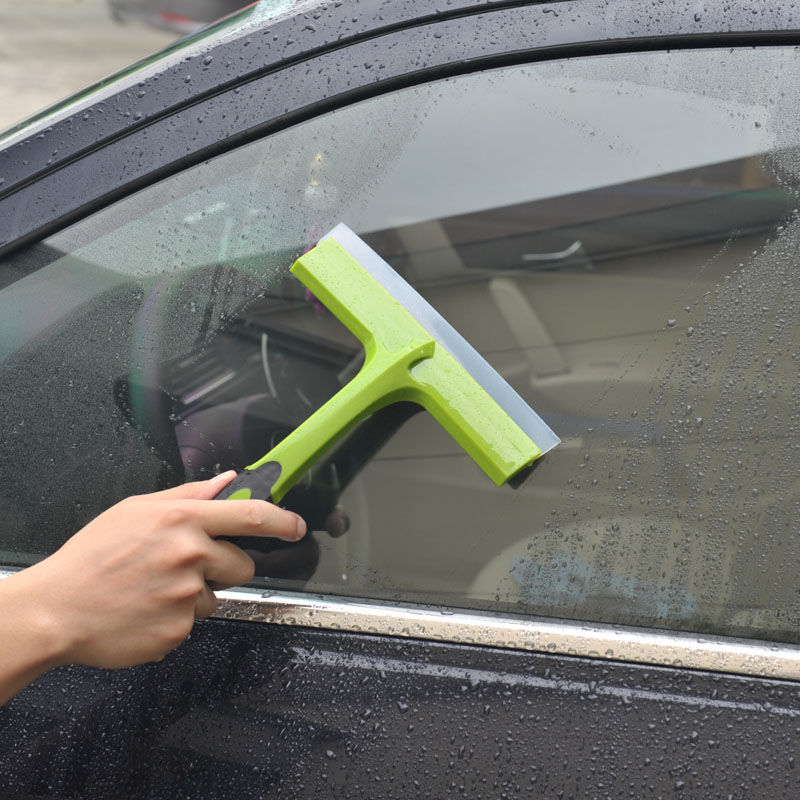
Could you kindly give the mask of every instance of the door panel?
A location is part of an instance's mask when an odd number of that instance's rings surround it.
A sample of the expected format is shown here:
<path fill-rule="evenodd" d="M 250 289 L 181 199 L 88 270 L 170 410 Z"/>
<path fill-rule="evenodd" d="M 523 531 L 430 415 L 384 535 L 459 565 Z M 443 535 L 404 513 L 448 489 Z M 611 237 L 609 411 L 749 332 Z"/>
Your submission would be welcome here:
<path fill-rule="evenodd" d="M 800 721 L 800 695 L 796 684 L 507 651 L 243 623 L 212 621 L 198 624 L 190 640 L 162 664 L 115 672 L 70 668 L 49 674 L 0 712 L 5 733 L 0 741 L 0 764 L 6 797 L 30 796 L 170 800 L 177 798 L 405 798 L 414 796 L 533 797 L 794 797 L 798 791 L 796 730 Z"/>

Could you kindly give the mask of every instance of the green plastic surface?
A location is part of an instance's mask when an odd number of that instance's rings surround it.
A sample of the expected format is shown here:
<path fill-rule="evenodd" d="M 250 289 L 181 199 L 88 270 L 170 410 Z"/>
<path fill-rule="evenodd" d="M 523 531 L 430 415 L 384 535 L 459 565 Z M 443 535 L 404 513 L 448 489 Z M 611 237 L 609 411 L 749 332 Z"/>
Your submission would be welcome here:
<path fill-rule="evenodd" d="M 376 279 L 333 239 L 327 239 L 299 258 L 290 271 L 365 345 L 365 362 L 359 373 L 324 405 L 256 463 L 247 467 L 250 471 L 269 461 L 278 461 L 283 469 L 271 492 L 276 503 L 326 450 L 362 419 L 385 405 L 402 400 L 417 402 L 430 412 L 498 486 L 542 454 L 538 447 L 469 374 Z"/>

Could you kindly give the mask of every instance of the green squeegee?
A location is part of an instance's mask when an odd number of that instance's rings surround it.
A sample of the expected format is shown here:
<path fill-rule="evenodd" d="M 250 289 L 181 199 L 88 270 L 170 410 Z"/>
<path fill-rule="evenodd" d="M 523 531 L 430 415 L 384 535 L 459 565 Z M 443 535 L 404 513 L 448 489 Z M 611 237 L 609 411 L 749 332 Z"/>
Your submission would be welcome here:
<path fill-rule="evenodd" d="M 365 345 L 365 361 L 359 373 L 324 405 L 257 462 L 245 468 L 219 496 L 219 500 L 255 498 L 279 502 L 311 465 L 358 422 L 382 407 L 398 401 L 414 401 L 430 412 L 498 486 L 558 444 L 560 439 L 489 364 L 429 304 L 347 226 L 340 224 L 294 264 L 290 271 Z"/>

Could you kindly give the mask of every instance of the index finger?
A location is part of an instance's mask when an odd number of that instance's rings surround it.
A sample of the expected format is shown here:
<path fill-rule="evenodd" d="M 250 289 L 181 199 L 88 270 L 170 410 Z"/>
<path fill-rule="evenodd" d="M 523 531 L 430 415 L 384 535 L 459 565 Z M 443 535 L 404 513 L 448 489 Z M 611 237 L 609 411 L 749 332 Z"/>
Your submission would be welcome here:
<path fill-rule="evenodd" d="M 306 533 L 306 524 L 300 516 L 266 501 L 250 499 L 246 500 L 186 500 L 174 501 L 176 506 L 185 507 L 203 530 L 212 538 L 220 536 L 254 536 L 273 537 L 291 541 L 299 540 Z"/>

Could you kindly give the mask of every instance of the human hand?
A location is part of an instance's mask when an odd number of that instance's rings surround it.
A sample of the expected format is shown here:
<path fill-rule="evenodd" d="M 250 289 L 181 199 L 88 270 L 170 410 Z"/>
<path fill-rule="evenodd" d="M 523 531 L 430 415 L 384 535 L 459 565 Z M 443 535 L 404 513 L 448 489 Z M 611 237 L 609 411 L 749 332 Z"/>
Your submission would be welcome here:
<path fill-rule="evenodd" d="M 35 618 L 40 631 L 43 627 L 53 635 L 54 654 L 48 665 L 75 663 L 104 667 L 122 667 L 161 659 L 188 636 L 196 617 L 208 617 L 218 604 L 212 590 L 245 583 L 254 575 L 254 560 L 230 542 L 217 539 L 221 536 L 260 536 L 296 541 L 305 534 L 305 523 L 295 514 L 261 500 L 211 501 L 236 474 L 229 472 L 212 479 L 123 500 L 93 520 L 50 557 L 8 579 Z"/>

